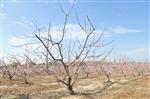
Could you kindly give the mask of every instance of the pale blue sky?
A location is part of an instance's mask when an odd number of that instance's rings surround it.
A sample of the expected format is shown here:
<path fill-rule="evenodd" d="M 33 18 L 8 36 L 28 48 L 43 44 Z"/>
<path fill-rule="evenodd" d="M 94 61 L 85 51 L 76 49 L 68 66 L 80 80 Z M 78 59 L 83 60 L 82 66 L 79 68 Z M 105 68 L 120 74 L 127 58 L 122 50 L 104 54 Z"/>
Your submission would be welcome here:
<path fill-rule="evenodd" d="M 148 59 L 149 55 L 148 53 L 150 44 L 149 43 L 149 27 L 150 29 L 149 22 L 149 4 L 148 0 L 94 0 L 92 3 L 92 0 L 88 1 L 88 2 L 80 0 L 77 0 L 76 6 L 75 7 L 80 18 L 84 18 L 85 15 L 89 15 L 91 18 L 95 27 L 99 30 L 106 28 L 107 28 L 109 32 L 109 36 L 104 40 L 109 41 L 114 40 L 113 47 L 114 45 L 114 49 L 110 57 L 111 58 L 122 56 L 127 56 L 134 60 L 139 61 L 144 61 Z M 54 27 L 55 26 L 62 25 L 64 21 L 64 18 L 62 13 L 59 7 L 58 2 L 53 2 L 54 0 L 50 2 L 50 0 L 46 0 L 45 2 L 36 2 L 40 0 L 29 0 L 31 2 L 27 2 L 28 0 L 2 0 L 1 5 L 1 11 L 0 13 L 2 26 L 1 36 L 3 39 L 2 46 L 3 50 L 7 51 L 8 52 L 12 52 L 12 49 L 17 49 L 10 46 L 10 42 L 12 38 L 13 34 L 18 36 L 30 34 L 35 32 L 35 28 L 32 23 L 36 23 L 40 26 L 43 26 L 48 24 L 50 21 Z M 69 24 L 77 24 L 76 20 L 75 19 L 74 8 L 73 11 L 70 17 L 69 18 Z M 63 3 L 62 3 L 64 8 L 68 9 L 69 8 L 71 4 L 71 0 L 68 1 L 70 2 L 67 1 Z"/>

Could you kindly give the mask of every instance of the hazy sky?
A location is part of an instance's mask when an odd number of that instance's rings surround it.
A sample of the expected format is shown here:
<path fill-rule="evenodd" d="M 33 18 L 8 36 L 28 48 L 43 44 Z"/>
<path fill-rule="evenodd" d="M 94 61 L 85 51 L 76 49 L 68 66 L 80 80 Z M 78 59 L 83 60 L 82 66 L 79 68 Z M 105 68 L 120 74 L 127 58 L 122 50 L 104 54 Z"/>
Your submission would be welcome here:
<path fill-rule="evenodd" d="M 70 27 L 69 28 L 73 31 L 77 23 L 74 12 L 75 12 L 75 7 L 82 23 L 85 15 L 89 15 L 96 29 L 100 31 L 106 29 L 106 35 L 105 40 L 108 41 L 114 40 L 113 44 L 110 46 L 114 46 L 113 52 L 110 57 L 111 58 L 122 56 L 129 56 L 132 60 L 143 61 L 147 60 L 149 55 L 148 53 L 150 44 L 149 35 L 150 26 L 149 25 L 149 4 L 148 0 L 92 0 L 77 0 L 76 5 L 71 14 L 68 23 Z M 36 23 L 40 26 L 46 26 L 50 21 L 53 27 L 57 27 L 56 29 L 64 23 L 64 17 L 60 9 L 57 1 L 51 0 L 2 0 L 1 3 L 0 18 L 1 16 L 1 46 L 3 51 L 11 53 L 19 53 L 17 48 L 11 46 L 19 43 L 23 43 L 28 41 L 21 40 L 14 37 L 14 35 L 19 36 L 25 35 L 29 35 L 35 32 L 35 28 L 34 24 Z M 72 0 L 68 0 L 62 3 L 62 4 L 65 9 L 68 10 L 72 3 Z"/>

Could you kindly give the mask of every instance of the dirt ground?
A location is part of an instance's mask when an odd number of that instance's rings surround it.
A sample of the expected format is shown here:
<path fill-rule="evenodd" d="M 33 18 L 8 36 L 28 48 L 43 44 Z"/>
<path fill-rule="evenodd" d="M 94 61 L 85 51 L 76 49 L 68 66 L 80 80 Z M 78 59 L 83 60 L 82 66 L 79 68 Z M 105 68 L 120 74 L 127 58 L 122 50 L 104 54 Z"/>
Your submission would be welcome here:
<path fill-rule="evenodd" d="M 42 76 L 32 77 L 28 80 L 32 83 L 30 84 L 24 84 L 24 82 L 20 79 L 14 79 L 12 80 L 0 78 L 0 99 L 150 99 L 150 75 L 146 74 L 148 75 L 135 77 L 130 77 L 126 79 L 118 77 L 111 77 L 111 81 L 112 79 L 113 83 L 104 83 L 105 79 L 106 79 L 105 76 L 94 76 L 87 78 L 78 80 L 76 84 L 75 85 L 74 89 L 76 93 L 75 95 L 69 95 L 65 87 L 55 81 L 55 78 L 52 76 Z"/>

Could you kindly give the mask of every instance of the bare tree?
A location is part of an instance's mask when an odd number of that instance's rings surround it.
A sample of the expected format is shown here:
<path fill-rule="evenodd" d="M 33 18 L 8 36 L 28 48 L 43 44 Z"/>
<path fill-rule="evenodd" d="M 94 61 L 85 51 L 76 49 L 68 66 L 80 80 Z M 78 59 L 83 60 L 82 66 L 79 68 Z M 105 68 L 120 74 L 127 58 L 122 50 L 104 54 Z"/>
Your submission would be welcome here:
<path fill-rule="evenodd" d="M 85 37 L 84 40 L 81 40 L 77 39 L 73 40 L 70 38 L 69 44 L 65 41 L 66 31 L 67 26 L 68 18 L 73 8 L 75 1 L 69 10 L 70 11 L 66 12 L 65 11 L 59 1 L 59 5 L 65 17 L 64 18 L 64 23 L 61 37 L 57 40 L 53 37 L 51 32 L 50 30 L 50 26 L 49 24 L 47 35 L 47 37 L 43 37 L 42 34 L 42 29 L 37 26 L 36 25 L 37 31 L 37 32 L 35 35 L 35 36 L 41 43 L 46 50 L 47 51 L 47 55 L 46 55 L 48 58 L 48 54 L 49 55 L 51 59 L 55 61 L 59 66 L 58 69 L 59 69 L 59 73 L 57 73 L 61 75 L 57 76 L 56 77 L 58 82 L 60 82 L 66 86 L 70 93 L 71 94 L 75 94 L 74 89 L 73 87 L 81 72 L 85 71 L 85 69 L 83 69 L 83 62 L 90 58 L 88 57 L 95 57 L 92 55 L 92 51 L 97 49 L 98 48 L 103 47 L 102 43 L 101 45 L 101 40 L 103 35 L 102 33 L 99 37 L 95 37 L 98 35 L 94 35 L 95 33 L 95 29 L 89 17 L 90 16 L 86 16 L 86 24 L 83 25 L 81 24 L 78 16 L 76 12 L 76 17 L 79 28 L 85 33 Z M 97 58 L 102 56 L 101 53 L 100 55 L 96 55 Z M 87 24 L 89 24 L 89 28 L 86 27 L 88 27 Z M 86 73 L 87 75 L 88 77 L 88 73 Z"/>
<path fill-rule="evenodd" d="M 102 62 L 98 65 L 100 65 L 100 69 L 103 74 L 107 77 L 107 81 L 104 82 L 110 83 L 109 82 L 113 83 L 112 82 L 110 79 L 110 78 L 112 71 L 111 69 L 113 69 L 109 66 L 111 65 L 113 65 L 107 62 Z"/>
<path fill-rule="evenodd" d="M 11 81 L 13 78 L 13 77 L 15 74 L 14 69 L 16 69 L 12 67 L 12 64 L 7 64 L 2 60 L 0 60 L 1 65 L 2 69 L 2 74 L 3 78 L 4 78 L 8 77 Z"/>
<path fill-rule="evenodd" d="M 144 73 L 144 68 L 146 67 L 142 66 L 142 63 L 134 62 L 133 61 L 131 65 L 132 65 L 133 72 L 134 70 L 136 72 L 138 76 L 142 76 Z"/>
<path fill-rule="evenodd" d="M 119 61 L 118 59 L 119 63 L 119 67 L 117 67 L 121 70 L 119 70 L 124 78 L 125 80 L 127 76 L 128 71 L 129 73 L 130 66 L 126 66 L 130 64 L 129 63 L 128 57 L 120 57 Z"/>

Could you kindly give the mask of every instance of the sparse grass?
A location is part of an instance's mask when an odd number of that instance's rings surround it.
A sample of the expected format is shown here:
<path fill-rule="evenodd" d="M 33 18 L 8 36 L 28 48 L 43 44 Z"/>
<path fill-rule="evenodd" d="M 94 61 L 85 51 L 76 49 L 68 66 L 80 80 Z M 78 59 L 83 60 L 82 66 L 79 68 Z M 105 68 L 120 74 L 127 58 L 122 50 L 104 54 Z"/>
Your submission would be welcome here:
<path fill-rule="evenodd" d="M 15 99 L 21 95 L 23 94 L 24 96 L 28 95 L 31 99 L 47 99 L 45 98 L 52 99 L 129 99 L 127 98 L 136 99 L 149 99 L 150 95 L 150 76 L 149 75 L 127 79 L 124 82 L 123 79 L 122 79 L 111 84 L 105 83 L 104 84 L 105 78 L 103 75 L 102 77 L 98 76 L 94 76 L 90 78 L 80 79 L 78 81 L 75 86 L 76 95 L 70 95 L 68 94 L 66 89 L 55 82 L 55 78 L 52 76 L 41 76 L 31 77 L 30 80 L 33 84 L 27 85 L 29 84 L 24 84 L 22 80 L 20 79 L 16 79 L 16 78 L 11 81 L 9 79 L 5 79 L 1 78 L 0 80 L 1 84 L 0 89 L 0 94 L 1 98 L 0 99 Z M 116 80 L 118 79 L 114 77 L 113 79 Z"/>

